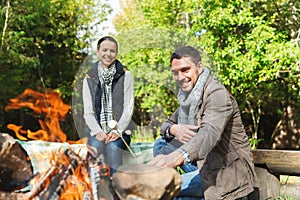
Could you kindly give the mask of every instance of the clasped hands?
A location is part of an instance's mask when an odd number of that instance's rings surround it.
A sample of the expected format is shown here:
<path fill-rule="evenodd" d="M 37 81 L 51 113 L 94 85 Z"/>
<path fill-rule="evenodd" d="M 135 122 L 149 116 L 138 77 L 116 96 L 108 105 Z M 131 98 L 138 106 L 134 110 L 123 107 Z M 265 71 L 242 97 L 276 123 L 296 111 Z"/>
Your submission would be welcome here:
<path fill-rule="evenodd" d="M 104 142 L 106 144 L 108 143 L 116 140 L 120 137 L 118 132 L 115 130 L 111 130 L 110 132 L 106 134 L 104 131 L 101 131 L 96 134 L 96 139 L 98 139 L 100 141 Z"/>

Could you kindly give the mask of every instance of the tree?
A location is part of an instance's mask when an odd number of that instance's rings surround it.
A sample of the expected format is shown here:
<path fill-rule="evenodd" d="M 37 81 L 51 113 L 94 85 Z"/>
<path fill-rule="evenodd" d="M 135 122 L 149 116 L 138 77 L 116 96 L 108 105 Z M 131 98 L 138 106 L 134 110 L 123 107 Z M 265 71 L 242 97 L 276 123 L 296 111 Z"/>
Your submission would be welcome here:
<path fill-rule="evenodd" d="M 177 16 L 173 14 L 175 12 L 174 9 L 179 10 L 182 1 L 174 1 L 164 5 L 159 1 L 127 1 L 121 1 L 122 10 L 124 14 L 120 14 L 115 20 L 115 26 L 118 32 L 117 38 L 120 44 L 120 57 L 132 72 L 135 78 L 135 87 L 136 107 L 139 118 L 140 124 L 145 126 L 150 124 L 150 130 L 154 130 L 153 134 L 156 135 L 161 121 L 171 114 L 178 105 L 176 98 L 176 87 L 172 79 L 169 61 L 170 55 L 174 48 L 185 43 L 186 37 L 185 33 L 177 32 L 171 29 L 177 21 Z M 155 16 L 152 12 L 156 12 L 159 6 L 160 10 Z"/>
<path fill-rule="evenodd" d="M 0 91 L 1 118 L 0 122 L 2 131 L 7 131 L 5 127 L 8 122 L 13 123 L 24 123 L 24 116 L 20 119 L 19 115 L 28 111 L 15 111 L 18 113 L 4 113 L 3 109 L 10 99 L 20 94 L 27 88 L 42 92 L 46 89 L 50 88 L 60 92 L 63 99 L 66 103 L 71 104 L 71 98 L 74 80 L 81 63 L 89 52 L 89 48 L 93 33 L 96 33 L 95 26 L 105 20 L 107 14 L 112 11 L 105 2 L 89 0 L 33 0 L 17 1 L 4 0 L 1 4 L 1 11 L 0 26 L 2 30 L 0 52 L 1 57 L 0 64 L 1 68 L 0 83 L 2 88 Z M 65 124 L 66 132 L 72 132 L 72 119 L 70 114 L 68 118 L 69 122 Z"/>
<path fill-rule="evenodd" d="M 297 22 L 290 18 L 299 18 L 299 15 L 292 15 L 286 13 L 290 8 L 286 5 L 299 6 L 299 3 L 291 1 L 274 2 L 264 1 L 232 1 L 229 5 L 222 2 L 204 3 L 202 15 L 197 15 L 196 19 L 203 27 L 207 32 L 201 41 L 209 41 L 206 45 L 212 47 L 209 52 L 214 58 L 219 76 L 236 97 L 240 104 L 243 115 L 247 125 L 247 131 L 254 139 L 259 138 L 263 138 L 265 147 L 271 147 L 274 140 L 274 134 L 279 131 L 275 129 L 277 124 L 286 116 L 284 110 L 291 104 L 297 104 L 299 89 L 299 41 L 294 40 L 292 36 L 295 36 L 295 31 L 292 27 L 297 26 Z M 285 19 L 295 23 L 283 29 L 287 21 L 280 19 Z M 289 97 L 295 100 L 290 102 Z M 293 109 L 299 106 L 292 105 Z M 263 10 L 263 12 L 257 12 L 257 10 Z M 282 16 L 283 12 L 287 14 Z"/>
<path fill-rule="evenodd" d="M 156 78 L 158 75 L 152 71 L 162 72 L 158 66 L 169 66 L 168 55 L 175 47 L 185 44 L 203 48 L 206 64 L 234 95 L 239 103 L 243 118 L 248 134 L 255 140 L 264 139 L 262 146 L 271 148 L 275 138 L 279 131 L 278 126 L 290 133 L 292 127 L 294 133 L 298 134 L 295 144 L 300 140 L 299 129 L 289 125 L 281 126 L 288 115 L 287 108 L 291 108 L 293 114 L 299 112 L 299 69 L 300 57 L 299 40 L 300 36 L 299 27 L 299 1 L 285 0 L 275 2 L 270 0 L 238 0 L 224 1 L 198 0 L 190 1 L 180 0 L 157 1 L 144 0 L 140 1 L 124 1 L 123 12 L 114 22 L 119 32 L 118 37 L 128 42 L 121 45 L 131 48 L 133 44 L 144 47 L 135 51 L 127 51 L 122 60 L 139 72 L 134 75 L 139 78 L 147 78 L 147 81 L 138 84 L 136 95 L 143 94 L 141 104 L 148 112 L 152 112 L 153 105 L 161 105 L 165 108 L 164 112 L 166 116 L 175 109 L 176 103 L 169 103 L 176 101 L 174 95 L 170 97 L 160 86 L 166 84 L 162 83 L 172 77 L 167 71 L 165 75 L 159 74 L 159 82 Z M 124 30 L 131 30 L 130 38 L 124 36 Z M 153 48 L 153 42 L 160 43 L 159 48 Z M 167 41 L 169 45 L 162 45 Z M 298 123 L 299 119 L 293 117 Z M 162 48 L 165 53 L 161 53 Z"/>

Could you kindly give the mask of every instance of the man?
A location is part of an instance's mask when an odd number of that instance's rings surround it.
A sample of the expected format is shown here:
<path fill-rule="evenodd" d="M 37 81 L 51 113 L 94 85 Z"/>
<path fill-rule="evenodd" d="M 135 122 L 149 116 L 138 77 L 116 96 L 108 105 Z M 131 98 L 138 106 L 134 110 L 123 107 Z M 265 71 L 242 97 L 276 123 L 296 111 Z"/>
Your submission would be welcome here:
<path fill-rule="evenodd" d="M 190 166 L 191 170 L 186 171 L 182 176 L 182 180 L 181 191 L 177 199 L 204 199 L 208 200 L 227 199 L 239 199 L 252 193 L 258 186 L 257 178 L 254 169 L 253 159 L 248 139 L 241 118 L 237 103 L 224 86 L 217 81 L 210 73 L 209 69 L 203 66 L 199 52 L 191 46 L 185 46 L 176 50 L 171 57 L 171 62 L 173 77 L 179 87 L 178 100 L 181 106 L 161 125 L 161 132 L 162 138 L 158 139 L 154 146 L 154 157 L 148 164 L 152 165 L 169 167 L 186 166 Z M 196 161 L 198 165 L 198 169 L 194 171 L 192 166 Z"/>

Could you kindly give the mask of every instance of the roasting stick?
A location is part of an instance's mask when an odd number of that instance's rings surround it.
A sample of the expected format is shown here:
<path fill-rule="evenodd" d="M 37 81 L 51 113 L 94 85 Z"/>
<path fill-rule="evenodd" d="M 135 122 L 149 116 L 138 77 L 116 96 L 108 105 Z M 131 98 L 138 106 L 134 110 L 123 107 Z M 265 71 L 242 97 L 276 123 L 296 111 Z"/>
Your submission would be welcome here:
<path fill-rule="evenodd" d="M 119 133 L 117 132 L 118 135 L 122 140 L 133 157 L 136 158 L 135 154 L 133 152 L 130 147 L 127 143 L 123 137 L 122 133 Z M 110 131 L 109 132 L 113 130 L 116 130 L 117 128 L 117 121 L 113 120 L 112 120 L 108 122 L 108 126 L 110 129 Z M 127 131 L 126 132 L 125 130 L 125 134 L 129 135 L 131 133 L 126 133 Z"/>
<path fill-rule="evenodd" d="M 136 158 L 135 154 L 133 152 L 127 143 L 124 139 L 122 135 L 123 134 L 119 134 L 119 135 L 126 146 L 130 152 L 133 157 Z"/>

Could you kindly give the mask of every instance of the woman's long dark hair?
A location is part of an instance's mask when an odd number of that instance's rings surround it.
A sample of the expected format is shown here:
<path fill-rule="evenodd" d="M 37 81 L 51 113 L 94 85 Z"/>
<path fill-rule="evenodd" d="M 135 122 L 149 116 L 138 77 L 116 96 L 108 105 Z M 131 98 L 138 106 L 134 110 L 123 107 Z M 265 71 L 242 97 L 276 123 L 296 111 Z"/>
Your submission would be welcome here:
<path fill-rule="evenodd" d="M 106 40 L 108 40 L 115 43 L 117 48 L 116 49 L 118 53 L 118 43 L 117 42 L 113 37 L 109 36 L 105 36 L 101 38 L 98 40 L 97 46 L 97 50 L 101 49 L 100 48 L 101 43 Z"/>

